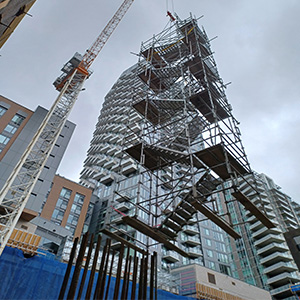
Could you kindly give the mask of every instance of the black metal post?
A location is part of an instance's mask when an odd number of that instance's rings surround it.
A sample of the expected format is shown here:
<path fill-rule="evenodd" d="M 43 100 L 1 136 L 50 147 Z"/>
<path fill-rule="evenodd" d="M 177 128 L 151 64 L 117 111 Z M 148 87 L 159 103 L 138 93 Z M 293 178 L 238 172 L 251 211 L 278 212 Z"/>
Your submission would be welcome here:
<path fill-rule="evenodd" d="M 59 300 L 63 300 L 67 285 L 71 270 L 73 263 L 74 258 L 76 253 L 77 244 L 79 239 L 80 238 L 76 237 L 73 243 L 73 245 L 70 256 L 68 264 L 64 278 L 61 288 L 60 293 L 58 298 Z"/>

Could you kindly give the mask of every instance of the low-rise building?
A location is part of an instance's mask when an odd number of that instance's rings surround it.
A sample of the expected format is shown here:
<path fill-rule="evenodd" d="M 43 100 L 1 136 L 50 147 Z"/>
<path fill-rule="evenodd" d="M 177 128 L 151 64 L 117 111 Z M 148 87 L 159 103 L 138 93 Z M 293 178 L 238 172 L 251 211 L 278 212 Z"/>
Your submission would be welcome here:
<path fill-rule="evenodd" d="M 176 277 L 180 295 L 195 297 L 198 299 L 203 299 L 216 300 L 220 299 L 227 300 L 255 300 L 260 299 L 269 300 L 273 299 L 268 291 L 246 283 L 230 276 L 220 273 L 202 266 L 195 264 L 173 269 L 171 272 Z"/>

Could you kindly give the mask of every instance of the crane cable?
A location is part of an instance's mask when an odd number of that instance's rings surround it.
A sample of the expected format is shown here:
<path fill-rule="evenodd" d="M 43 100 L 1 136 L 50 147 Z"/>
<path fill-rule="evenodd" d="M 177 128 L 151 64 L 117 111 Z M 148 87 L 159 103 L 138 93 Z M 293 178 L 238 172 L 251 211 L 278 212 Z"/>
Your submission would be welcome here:
<path fill-rule="evenodd" d="M 174 4 L 173 0 L 170 0 L 171 1 L 171 9 L 170 9 L 173 14 L 175 10 L 174 9 Z M 169 0 L 167 0 L 166 1 L 166 11 L 170 11 L 169 10 L 168 6 L 169 7 L 168 3 L 169 5 Z"/>

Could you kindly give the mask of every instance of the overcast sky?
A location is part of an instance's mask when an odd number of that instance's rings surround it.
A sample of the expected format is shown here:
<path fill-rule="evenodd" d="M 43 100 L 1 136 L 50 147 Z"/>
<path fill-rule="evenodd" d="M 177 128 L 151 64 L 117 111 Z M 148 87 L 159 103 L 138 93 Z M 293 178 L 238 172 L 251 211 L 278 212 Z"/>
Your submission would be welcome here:
<path fill-rule="evenodd" d="M 191 13 L 197 17 L 204 15 L 199 21 L 199 25 L 203 25 L 210 38 L 219 37 L 211 42 L 219 72 L 225 83 L 232 82 L 227 89 L 227 97 L 233 108 L 234 116 L 241 122 L 240 126 L 243 142 L 252 168 L 258 172 L 262 172 L 273 178 L 278 185 L 295 200 L 299 202 L 299 175 L 300 163 L 299 159 L 300 105 L 299 97 L 300 93 L 299 81 L 300 77 L 300 43 L 299 32 L 300 0 L 176 0 L 172 1 L 160 0 L 136 0 L 92 66 L 94 73 L 85 84 L 86 90 L 81 93 L 69 119 L 78 125 L 59 170 L 59 174 L 77 182 L 104 98 L 104 97 L 123 71 L 138 61 L 137 57 L 129 52 L 139 53 L 140 44 L 162 30 L 167 23 L 166 10 L 175 11 L 180 18 L 184 19 Z M 76 51 L 82 53 L 89 47 L 124 0 L 55 0 L 47 1 L 37 0 L 30 12 L 34 17 L 26 16 L 0 51 L 0 94 L 33 110 L 39 105 L 49 109 L 58 95 L 51 83 L 60 75 L 60 69 L 73 55 Z"/>

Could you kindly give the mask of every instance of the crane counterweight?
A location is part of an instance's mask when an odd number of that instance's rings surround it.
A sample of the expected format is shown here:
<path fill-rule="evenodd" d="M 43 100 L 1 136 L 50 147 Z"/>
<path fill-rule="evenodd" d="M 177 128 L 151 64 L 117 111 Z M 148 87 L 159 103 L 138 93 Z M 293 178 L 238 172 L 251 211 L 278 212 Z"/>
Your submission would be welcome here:
<path fill-rule="evenodd" d="M 55 80 L 53 84 L 58 91 L 61 91 L 67 80 L 72 74 L 75 70 L 77 70 L 88 77 L 90 76 L 92 72 L 81 67 L 80 64 L 83 59 L 83 57 L 80 53 L 76 52 L 72 58 L 65 64 L 61 70 L 63 73 Z"/>

